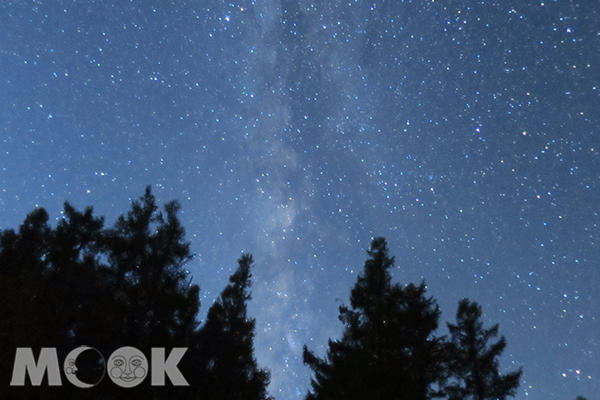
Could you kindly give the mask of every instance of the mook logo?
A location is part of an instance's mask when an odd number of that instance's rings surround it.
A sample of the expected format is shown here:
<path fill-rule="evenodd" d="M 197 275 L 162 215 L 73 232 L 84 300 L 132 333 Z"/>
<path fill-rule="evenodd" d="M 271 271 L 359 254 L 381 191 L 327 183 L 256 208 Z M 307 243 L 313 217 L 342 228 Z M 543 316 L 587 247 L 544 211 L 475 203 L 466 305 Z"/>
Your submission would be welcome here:
<path fill-rule="evenodd" d="M 70 383 L 77 387 L 84 388 L 90 388 L 99 384 L 107 373 L 110 379 L 119 386 L 126 388 L 131 388 L 140 384 L 147 376 L 150 369 L 152 386 L 165 386 L 165 374 L 175 386 L 190 386 L 177 367 L 187 348 L 174 348 L 165 360 L 165 348 L 151 348 L 151 366 L 142 351 L 132 347 L 122 347 L 114 351 L 109 358 L 107 364 L 101 353 L 94 348 L 87 346 L 81 346 L 71 351 L 65 358 L 63 365 L 63 369 L 65 376 Z M 56 348 L 42 348 L 36 362 L 31 348 L 17 348 L 10 386 L 24 386 L 27 373 L 33 386 L 40 386 L 47 371 L 49 386 L 61 386 L 62 382 Z"/>

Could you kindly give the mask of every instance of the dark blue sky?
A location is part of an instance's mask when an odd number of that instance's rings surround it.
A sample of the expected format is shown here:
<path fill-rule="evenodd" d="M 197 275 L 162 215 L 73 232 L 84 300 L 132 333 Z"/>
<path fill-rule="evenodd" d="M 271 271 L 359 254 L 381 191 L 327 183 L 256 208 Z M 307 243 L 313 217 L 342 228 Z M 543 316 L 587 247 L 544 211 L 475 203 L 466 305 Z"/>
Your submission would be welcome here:
<path fill-rule="evenodd" d="M 66 199 L 80 208 L 90 205 L 111 224 L 149 184 L 161 202 L 179 198 L 183 206 L 182 220 L 197 257 L 187 268 L 202 290 L 202 315 L 225 285 L 242 252 L 252 252 L 256 263 L 251 312 L 257 320 L 256 352 L 259 363 L 272 369 L 271 394 L 280 400 L 296 399 L 307 392 L 310 370 L 301 363 L 302 344 L 323 355 L 328 338 L 339 338 L 342 328 L 336 313 L 361 271 L 372 236 L 386 236 L 397 266 L 393 273 L 394 282 L 425 282 L 443 310 L 441 326 L 454 319 L 458 300 L 467 297 L 482 304 L 487 325 L 498 323 L 509 344 L 500 364 L 506 370 L 525 368 L 517 399 L 600 399 L 599 231 L 600 137 L 600 8 L 595 0 L 479 1 L 297 1 L 156 1 L 0 0 L 0 229 L 17 227 L 34 207 L 45 207 L 56 220 Z"/>

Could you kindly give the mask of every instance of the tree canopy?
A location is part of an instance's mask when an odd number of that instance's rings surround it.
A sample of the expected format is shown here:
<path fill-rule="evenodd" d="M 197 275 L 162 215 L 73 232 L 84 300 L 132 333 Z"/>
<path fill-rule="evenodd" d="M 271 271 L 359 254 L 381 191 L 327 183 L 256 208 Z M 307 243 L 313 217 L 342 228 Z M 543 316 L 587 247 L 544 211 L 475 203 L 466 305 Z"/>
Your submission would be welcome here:
<path fill-rule="evenodd" d="M 312 381 L 313 391 L 308 393 L 307 399 L 362 399 L 366 398 L 389 399 L 427 399 L 431 394 L 433 384 L 441 381 L 443 370 L 439 342 L 433 335 L 438 326 L 440 311 L 434 299 L 426 296 L 426 287 L 424 282 L 417 286 L 410 284 L 404 287 L 392 283 L 389 271 L 393 266 L 394 258 L 389 256 L 386 239 L 376 238 L 372 242 L 364 268 L 351 292 L 350 307 L 343 305 L 339 307 L 340 319 L 344 325 L 343 338 L 338 341 L 330 340 L 326 359 L 317 357 L 304 346 L 304 360 L 316 374 Z"/>
<path fill-rule="evenodd" d="M 419 285 L 410 284 L 403 286 L 391 282 L 390 270 L 394 264 L 394 258 L 390 256 L 385 238 L 374 238 L 364 268 L 351 292 L 349 306 L 342 305 L 339 309 L 339 318 L 345 326 L 341 340 L 330 340 L 326 358 L 317 357 L 305 345 L 303 351 L 304 361 L 314 373 L 311 383 L 312 389 L 306 396 L 306 400 L 353 399 L 375 398 L 383 400 L 423 400 L 439 397 L 451 399 L 504 399 L 515 394 L 521 371 L 502 376 L 498 374 L 498 358 L 506 344 L 504 338 L 489 348 L 485 347 L 488 339 L 497 335 L 498 325 L 487 331 L 481 327 L 481 307 L 464 299 L 459 303 L 458 325 L 449 324 L 451 339 L 435 335 L 441 313 L 434 298 L 426 296 L 426 286 L 424 282 Z"/>
<path fill-rule="evenodd" d="M 202 399 L 217 400 L 264 400 L 271 399 L 267 394 L 266 390 L 270 377 L 268 370 L 259 368 L 253 354 L 254 350 L 253 340 L 254 338 L 255 320 L 247 316 L 246 302 L 251 299 L 250 291 L 251 283 L 251 270 L 253 259 L 251 255 L 247 254 L 238 259 L 239 265 L 235 273 L 231 275 L 227 286 L 209 310 L 206 322 L 200 332 L 199 349 L 199 358 L 204 369 L 200 374 L 203 388 Z"/>
<path fill-rule="evenodd" d="M 182 226 L 177 216 L 180 206 L 177 201 L 168 202 L 160 209 L 148 187 L 142 197 L 132 202 L 130 210 L 118 218 L 112 227 L 105 227 L 104 218 L 95 216 L 91 207 L 79 212 L 68 202 L 64 204 L 63 216 L 54 227 L 50 225 L 48 213 L 41 207 L 33 210 L 17 230 L 9 229 L 0 232 L 0 398 L 39 399 L 69 398 L 90 399 L 119 399 L 123 398 L 229 400 L 272 400 L 268 393 L 270 374 L 268 369 L 260 367 L 254 354 L 255 320 L 248 315 L 247 305 L 251 298 L 253 256 L 245 253 L 238 260 L 238 266 L 220 295 L 210 307 L 204 324 L 199 323 L 199 286 L 190 280 L 184 266 L 193 258 Z M 425 282 L 402 285 L 391 281 L 394 262 L 384 238 L 374 238 L 364 267 L 351 291 L 349 304 L 339 306 L 339 319 L 345 328 L 339 340 L 329 340 L 326 356 L 321 358 L 304 346 L 303 359 L 313 372 L 308 400 L 351 399 L 427 400 L 438 397 L 450 400 L 471 400 L 504 399 L 515 395 L 522 371 L 499 374 L 499 359 L 506 346 L 505 337 L 493 342 L 499 331 L 498 325 L 483 328 L 481 306 L 467 299 L 460 300 L 455 323 L 448 323 L 449 337 L 436 335 L 441 314 L 435 299 L 428 295 Z M 66 382 L 64 369 L 62 386 L 50 386 L 47 373 L 41 385 L 9 386 L 17 348 L 33 348 L 34 357 L 39 357 L 43 348 L 56 348 L 61 363 L 71 350 L 83 345 L 94 348 L 107 357 L 115 350 L 124 346 L 134 347 L 149 357 L 152 348 L 186 348 L 178 366 L 190 386 L 172 385 L 153 387 L 148 378 L 129 390 L 105 381 L 90 389 L 81 389 Z M 94 353 L 86 352 L 77 361 L 78 377 L 85 382 L 97 382 L 109 368 Z"/>
<path fill-rule="evenodd" d="M 206 341 L 223 339 L 202 333 L 198 321 L 199 303 L 199 286 L 191 283 L 183 266 L 192 258 L 184 230 L 177 216 L 180 206 L 177 201 L 167 202 L 161 212 L 149 187 L 140 199 L 132 202 L 131 210 L 119 217 L 112 228 L 104 228 L 104 219 L 95 217 L 91 207 L 82 212 L 65 202 L 62 218 L 54 229 L 48 224 L 48 214 L 42 207 L 32 211 L 17 231 L 10 229 L 0 232 L 0 398 L 39 399 L 61 397 L 66 398 L 115 399 L 132 397 L 176 399 L 205 398 L 204 394 L 210 392 L 215 381 L 201 381 L 202 373 L 207 367 L 197 352 L 190 351 L 179 365 L 190 382 L 190 387 L 150 387 L 150 379 L 146 379 L 138 386 L 127 390 L 104 381 L 92 390 L 81 390 L 64 381 L 62 387 L 35 386 L 13 387 L 9 385 L 16 347 L 30 347 L 36 355 L 42 347 L 56 347 L 61 362 L 68 352 L 81 345 L 93 347 L 106 357 L 119 347 L 133 346 L 148 356 L 152 347 L 163 347 L 168 352 L 175 347 L 215 349 L 221 344 Z M 251 256 L 243 256 L 244 266 L 232 278 L 239 279 L 243 286 L 241 293 L 236 285 L 226 288 L 221 298 L 223 303 L 235 302 L 239 313 L 227 312 L 218 316 L 219 323 L 235 327 L 237 340 L 246 348 L 237 347 L 234 351 L 244 351 L 244 359 L 236 364 L 229 364 L 228 374 L 244 374 L 255 368 L 254 387 L 240 387 L 240 393 L 249 394 L 250 390 L 266 392 L 269 371 L 258 368 L 253 357 L 254 320 L 245 319 L 245 304 L 249 299 Z M 208 315 L 219 314 L 214 305 Z M 78 368 L 82 377 L 86 374 L 85 368 Z M 85 360 L 83 356 L 77 361 L 83 365 Z M 208 317 L 212 325 L 215 317 Z M 245 328 L 241 332 L 236 324 Z"/>
<path fill-rule="evenodd" d="M 495 343 L 488 345 L 488 341 L 498 335 L 499 328 L 497 324 L 488 329 L 483 329 L 482 316 L 482 309 L 478 304 L 467 299 L 463 299 L 459 303 L 455 324 L 448 323 L 451 340 L 448 347 L 451 354 L 451 367 L 453 382 L 447 386 L 446 390 L 449 400 L 477 400 L 498 399 L 503 400 L 516 394 L 522 370 L 504 375 L 500 375 L 498 359 L 506 346 L 506 341 L 503 336 Z"/>

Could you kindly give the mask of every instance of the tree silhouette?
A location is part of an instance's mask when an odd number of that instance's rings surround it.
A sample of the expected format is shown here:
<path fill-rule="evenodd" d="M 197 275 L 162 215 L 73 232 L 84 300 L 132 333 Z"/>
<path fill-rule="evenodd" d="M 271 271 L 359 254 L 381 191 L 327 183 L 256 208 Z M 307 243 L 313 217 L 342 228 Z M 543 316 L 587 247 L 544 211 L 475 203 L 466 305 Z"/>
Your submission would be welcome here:
<path fill-rule="evenodd" d="M 116 316 L 119 320 L 116 326 L 132 345 L 143 351 L 151 347 L 162 347 L 185 344 L 185 339 L 198 327 L 195 319 L 199 306 L 197 285 L 189 286 L 183 266 L 192 256 L 189 250 L 189 243 L 183 241 L 185 233 L 176 215 L 181 206 L 175 200 L 164 205 L 166 215 L 158 211 L 155 199 L 148 186 L 143 197 L 133 202 L 131 211 L 125 216 L 121 215 L 117 220 L 113 229 L 107 231 L 103 238 L 101 245 L 106 252 L 119 309 Z"/>
<path fill-rule="evenodd" d="M 0 232 L 0 398 L 128 398 L 133 394 L 145 398 L 160 396 L 174 399 L 185 393 L 168 386 L 150 391 L 148 379 L 131 393 L 108 382 L 91 391 L 83 391 L 66 383 L 61 387 L 9 387 L 16 347 L 31 347 L 36 355 L 41 347 L 56 347 L 61 362 L 69 350 L 82 345 L 94 347 L 107 357 L 116 349 L 123 346 L 134 346 L 150 356 L 149 347 L 186 347 L 191 344 L 198 325 L 196 318 L 199 307 L 198 286 L 188 284 L 183 266 L 191 257 L 188 243 L 184 242 L 184 231 L 177 218 L 178 202 L 165 204 L 165 214 L 159 211 L 149 187 L 139 201 L 134 201 L 130 212 L 119 218 L 112 229 L 103 229 L 103 219 L 94 217 L 92 207 L 80 213 L 67 202 L 64 207 L 63 216 L 54 230 L 48 225 L 48 213 L 42 208 L 31 211 L 17 232 L 11 229 Z"/>
<path fill-rule="evenodd" d="M 230 278 L 229 283 L 217 300 L 211 307 L 208 312 L 206 323 L 200 331 L 200 348 L 198 349 L 203 369 L 200 374 L 202 394 L 199 398 L 211 400 L 265 400 L 270 398 L 267 394 L 267 387 L 269 383 L 270 375 L 266 369 L 259 368 L 253 354 L 254 350 L 253 343 L 254 336 L 255 320 L 247 316 L 247 301 L 251 299 L 250 289 L 251 285 L 251 270 L 253 259 L 251 255 L 245 254 L 238 261 L 239 267 Z"/>
<path fill-rule="evenodd" d="M 64 204 L 63 217 L 53 231 L 48 233 L 49 241 L 48 250 L 44 257 L 49 264 L 44 276 L 47 289 L 53 294 L 48 299 L 52 307 L 52 314 L 55 321 L 60 327 L 59 335 L 61 340 L 52 345 L 58 347 L 73 348 L 92 339 L 99 327 L 98 323 L 106 312 L 97 306 L 105 303 L 106 289 L 100 275 L 100 264 L 97 256 L 99 252 L 97 244 L 100 237 L 104 223 L 103 218 L 95 218 L 91 206 L 83 212 L 79 212 L 67 202 Z"/>
<path fill-rule="evenodd" d="M 15 353 L 17 347 L 41 347 L 54 345 L 59 337 L 60 326 L 53 317 L 50 300 L 51 296 L 46 284 L 46 273 L 48 266 L 47 254 L 50 247 L 50 228 L 48 224 L 48 213 L 41 207 L 29 213 L 17 232 L 11 229 L 0 232 L 0 392 L 0 398 L 33 398 L 33 391 L 27 388 L 17 395 L 9 385 Z"/>
<path fill-rule="evenodd" d="M 112 228 L 104 228 L 104 219 L 93 215 L 92 207 L 80 212 L 65 202 L 62 218 L 54 229 L 49 225 L 47 212 L 41 208 L 31 211 L 17 231 L 11 229 L 0 231 L 0 398 L 39 399 L 71 398 L 88 399 L 115 399 L 136 397 L 145 399 L 270 400 L 267 391 L 270 375 L 267 369 L 259 368 L 254 353 L 255 320 L 247 316 L 247 302 L 251 299 L 252 255 L 243 255 L 238 261 L 238 267 L 215 303 L 209 309 L 205 324 L 201 328 L 197 322 L 199 287 L 188 281 L 184 265 L 192 258 L 184 230 L 177 217 L 179 202 L 171 201 L 160 211 L 148 187 L 143 196 L 132 204 L 130 211 L 119 217 Z M 498 335 L 498 325 L 484 330 L 481 320 L 481 307 L 467 299 L 460 301 L 455 324 L 448 324 L 451 339 L 436 336 L 440 312 L 435 300 L 426 296 L 426 284 L 392 284 L 390 271 L 394 264 L 383 237 L 372 241 L 364 269 L 351 291 L 350 305 L 339 306 L 339 318 L 344 326 L 342 339 L 330 340 L 326 358 L 319 358 L 304 345 L 303 358 L 314 373 L 307 399 L 382 399 L 423 400 L 443 396 L 451 400 L 504 399 L 515 394 L 522 370 L 502 375 L 498 374 L 498 359 L 507 344 L 504 337 L 491 345 L 487 342 Z M 46 379 L 38 386 L 13 387 L 9 386 L 16 347 L 30 347 L 38 355 L 41 347 L 56 347 L 61 363 L 69 351 L 81 345 L 91 346 L 107 357 L 120 346 L 133 346 L 150 356 L 150 347 L 185 347 L 189 350 L 178 365 L 191 386 L 150 387 L 150 379 L 131 389 L 125 389 L 105 381 L 91 390 L 83 390 L 65 382 L 62 387 L 48 387 Z M 89 352 L 79 360 L 83 376 L 96 380 L 103 372 L 96 353 Z"/>
<path fill-rule="evenodd" d="M 342 340 L 330 341 L 326 359 L 317 357 L 304 346 L 303 357 L 314 373 L 311 383 L 313 390 L 307 394 L 307 399 L 363 399 L 367 398 L 388 399 L 409 399 L 422 400 L 433 397 L 432 384 L 442 380 L 444 372 L 440 339 L 433 337 L 433 332 L 437 329 L 440 312 L 435 300 L 425 297 L 426 288 L 424 282 L 417 286 L 410 284 L 404 287 L 391 283 L 390 269 L 394 263 L 393 257 L 389 257 L 385 238 L 377 238 L 372 241 L 363 273 L 359 277 L 351 292 L 350 301 L 351 307 L 343 306 L 339 307 L 340 319 L 345 326 Z"/>
<path fill-rule="evenodd" d="M 451 334 L 450 351 L 452 357 L 451 368 L 453 382 L 446 387 L 446 392 L 450 400 L 459 400 L 470 399 L 474 400 L 497 399 L 503 400 L 516 394 L 522 369 L 502 376 L 499 372 L 498 357 L 502 354 L 507 342 L 503 336 L 495 343 L 488 345 L 488 341 L 498 335 L 498 324 L 484 330 L 481 319 L 482 309 L 478 304 L 463 298 L 459 303 L 456 319 L 456 324 L 447 324 Z"/>
<path fill-rule="evenodd" d="M 112 229 L 106 230 L 98 243 L 108 264 L 103 272 L 112 301 L 106 305 L 108 313 L 105 317 L 107 322 L 101 326 L 96 347 L 108 355 L 123 345 L 135 347 L 150 356 L 151 347 L 162 347 L 168 349 L 175 347 L 188 347 L 192 345 L 198 324 L 196 317 L 199 310 L 199 287 L 188 283 L 184 266 L 192 257 L 189 248 L 189 243 L 184 241 L 185 232 L 177 217 L 180 206 L 176 200 L 164 204 L 164 213 L 159 211 L 155 199 L 148 186 L 143 196 L 137 201 L 132 202 L 131 210 L 125 215 L 119 216 Z M 147 378 L 133 390 L 136 396 L 146 398 L 179 398 L 187 395 L 188 389 L 184 387 L 150 387 L 151 381 Z M 104 390 L 112 396 L 130 395 L 114 385 L 105 385 Z"/>

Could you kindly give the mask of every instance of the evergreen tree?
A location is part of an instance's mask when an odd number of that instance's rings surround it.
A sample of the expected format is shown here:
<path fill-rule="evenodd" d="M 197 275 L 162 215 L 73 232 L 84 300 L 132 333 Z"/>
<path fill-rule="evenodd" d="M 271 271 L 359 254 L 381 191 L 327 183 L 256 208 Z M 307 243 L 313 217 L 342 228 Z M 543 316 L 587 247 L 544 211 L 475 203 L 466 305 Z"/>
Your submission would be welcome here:
<path fill-rule="evenodd" d="M 93 217 L 93 208 L 89 207 L 83 212 L 79 212 L 66 201 L 63 211 L 63 217 L 59 222 L 57 226 L 49 235 L 49 248 L 45 258 L 49 264 L 45 275 L 47 288 L 53 295 L 48 300 L 52 306 L 53 317 L 61 327 L 60 336 L 62 340 L 53 345 L 57 347 L 72 348 L 88 342 L 95 333 L 99 322 L 103 316 L 104 310 L 98 307 L 103 301 L 107 294 L 105 284 L 100 278 L 99 250 L 97 243 L 101 235 L 105 219 Z"/>
<path fill-rule="evenodd" d="M 202 368 L 199 379 L 199 387 L 201 391 L 198 398 L 205 400 L 265 400 L 270 398 L 267 394 L 267 388 L 270 378 L 268 370 L 259 368 L 253 354 L 254 350 L 253 344 L 255 324 L 255 320 L 247 316 L 247 303 L 250 299 L 252 256 L 247 254 L 242 256 L 238 261 L 239 265 L 236 271 L 230 278 L 229 283 L 217 300 L 209 309 L 206 321 L 200 332 L 199 346 L 196 350 Z"/>
<path fill-rule="evenodd" d="M 468 400 L 505 399 L 509 396 L 513 397 L 518 387 L 522 369 L 502 376 L 499 372 L 498 358 L 502 353 L 507 343 L 503 336 L 495 343 L 488 345 L 488 341 L 498 335 L 499 328 L 497 324 L 488 329 L 484 329 L 481 319 L 482 309 L 478 304 L 463 298 L 459 303 L 456 319 L 456 324 L 447 324 L 450 331 L 451 339 L 450 345 L 452 381 L 446 388 L 446 392 L 450 400 Z"/>
<path fill-rule="evenodd" d="M 304 346 L 304 361 L 315 372 L 311 382 L 313 391 L 308 393 L 307 399 L 363 399 L 367 398 L 424 400 L 433 396 L 432 384 L 441 381 L 444 373 L 440 340 L 432 336 L 437 328 L 440 312 L 435 300 L 425 297 L 426 288 L 424 282 L 417 286 L 412 284 L 402 287 L 398 284 L 392 284 L 389 270 L 393 267 L 394 259 L 388 256 L 387 244 L 384 238 L 377 238 L 372 241 L 363 273 L 359 277 L 351 292 L 350 301 L 351 307 L 341 306 L 339 319 L 346 325 L 341 341 L 330 341 L 326 359 L 317 357 Z"/>
<path fill-rule="evenodd" d="M 199 308 L 199 287 L 188 282 L 184 266 L 192 257 L 189 248 L 189 243 L 184 241 L 185 232 L 177 217 L 180 206 L 176 200 L 164 204 L 164 213 L 158 210 L 155 198 L 148 186 L 143 196 L 137 201 L 132 202 L 131 210 L 117 219 L 113 228 L 104 232 L 99 244 L 109 265 L 102 271 L 113 299 L 107 306 L 105 321 L 100 328 L 101 334 L 96 348 L 108 355 L 121 346 L 131 346 L 140 350 L 148 357 L 153 347 L 164 347 L 168 353 L 174 347 L 190 347 L 193 343 L 198 325 L 196 318 Z M 134 395 L 141 398 L 166 399 L 186 398 L 190 390 L 186 387 L 174 387 L 169 384 L 164 387 L 151 387 L 151 378 L 147 378 L 131 392 L 125 392 L 115 385 L 105 385 L 102 392 L 114 398 Z M 179 368 L 185 377 L 191 372 L 184 367 L 190 365 L 189 354 L 185 354 Z"/>
<path fill-rule="evenodd" d="M 86 345 L 96 348 L 107 358 L 117 347 L 134 346 L 150 356 L 150 347 L 189 347 L 197 332 L 198 286 L 188 284 L 183 266 L 191 257 L 188 243 L 184 242 L 184 231 L 177 218 L 178 202 L 165 204 L 165 214 L 158 212 L 155 200 L 148 187 L 144 196 L 138 201 L 133 202 L 131 211 L 118 219 L 113 229 L 103 229 L 103 219 L 94 217 L 91 207 L 81 213 L 65 202 L 62 219 L 54 230 L 48 225 L 48 215 L 44 209 L 37 209 L 29 214 L 17 232 L 11 229 L 0 232 L 0 398 L 42 399 L 47 398 L 128 398 L 134 395 L 145 398 L 182 398 L 190 390 L 172 387 L 151 388 L 148 378 L 139 387 L 128 391 L 106 381 L 92 390 L 82 390 L 64 382 L 62 387 L 35 386 L 9 387 L 16 347 L 31 347 L 37 357 L 40 347 L 56 347 L 60 361 L 75 347 Z M 87 356 L 81 356 L 82 365 Z"/>
<path fill-rule="evenodd" d="M 198 294 L 199 290 L 197 285 L 189 286 L 183 266 L 192 258 L 188 243 L 184 241 L 185 232 L 176 215 L 181 206 L 175 200 L 164 205 L 166 216 L 158 210 L 155 199 L 148 187 L 140 200 L 133 202 L 131 211 L 117 219 L 114 228 L 106 232 L 101 243 L 106 252 L 109 264 L 109 272 L 115 292 L 116 306 L 114 318 L 114 327 L 116 336 L 145 352 L 151 347 L 182 346 L 197 326 L 195 318 L 199 308 Z"/>
<path fill-rule="evenodd" d="M 51 229 L 48 223 L 48 214 L 42 207 L 29 213 L 17 232 L 11 229 L 0 232 L 0 398 L 29 398 L 34 398 L 34 393 L 28 388 L 19 394 L 9 387 L 16 347 L 53 346 L 59 336 L 60 327 L 53 317 L 49 300 L 51 293 L 47 290 L 46 273 L 48 266 L 47 254 L 49 250 Z"/>

